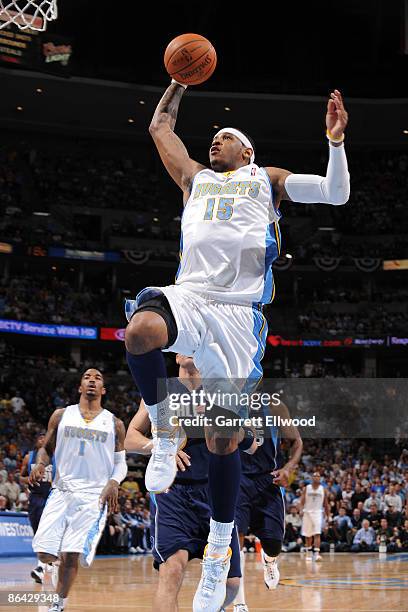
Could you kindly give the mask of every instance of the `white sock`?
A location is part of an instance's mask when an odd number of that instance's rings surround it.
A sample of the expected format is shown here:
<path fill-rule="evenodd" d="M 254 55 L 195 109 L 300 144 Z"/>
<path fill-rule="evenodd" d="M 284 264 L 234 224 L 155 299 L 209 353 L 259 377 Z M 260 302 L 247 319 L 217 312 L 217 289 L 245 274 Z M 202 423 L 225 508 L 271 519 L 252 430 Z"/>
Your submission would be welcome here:
<path fill-rule="evenodd" d="M 170 409 L 169 396 L 168 396 L 158 404 L 150 405 L 145 404 L 147 410 L 149 415 L 150 420 L 153 426 L 159 429 L 163 429 L 170 430 L 174 428 L 170 424 L 170 417 L 174 416 L 175 412 Z"/>
<path fill-rule="evenodd" d="M 236 597 L 233 603 L 235 607 L 235 605 L 246 605 L 245 599 L 244 580 L 245 558 L 245 553 L 242 551 L 240 551 L 240 556 L 241 572 L 242 576 L 240 579 L 239 589 Z"/>
<path fill-rule="evenodd" d="M 228 523 L 224 523 L 216 521 L 211 518 L 210 521 L 210 531 L 208 537 L 208 541 L 207 556 L 226 556 L 231 542 L 231 537 L 234 526 L 234 521 Z"/>

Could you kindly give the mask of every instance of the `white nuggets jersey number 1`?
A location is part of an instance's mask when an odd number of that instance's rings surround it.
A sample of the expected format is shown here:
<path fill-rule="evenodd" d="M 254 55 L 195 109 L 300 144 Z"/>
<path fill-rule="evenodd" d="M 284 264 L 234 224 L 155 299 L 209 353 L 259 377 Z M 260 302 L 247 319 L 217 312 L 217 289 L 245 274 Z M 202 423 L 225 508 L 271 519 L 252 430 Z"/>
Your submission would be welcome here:
<path fill-rule="evenodd" d="M 56 476 L 53 484 L 58 489 L 72 492 L 81 491 L 92 493 L 100 493 L 112 475 L 114 464 L 115 440 L 115 432 L 114 415 L 109 411 L 104 409 L 94 420 L 87 424 L 80 413 L 79 404 L 66 407 L 58 427 L 55 453 L 56 467 Z"/>
<path fill-rule="evenodd" d="M 234 303 L 251 305 L 270 302 L 273 298 L 274 288 L 271 267 L 272 262 L 278 257 L 280 249 L 280 236 L 278 224 L 280 213 L 274 209 L 273 194 L 266 170 L 253 163 L 232 172 L 218 173 L 206 168 L 195 175 L 190 196 L 186 204 L 182 219 L 181 260 L 176 282 L 190 290 L 204 293 L 214 299 Z"/>

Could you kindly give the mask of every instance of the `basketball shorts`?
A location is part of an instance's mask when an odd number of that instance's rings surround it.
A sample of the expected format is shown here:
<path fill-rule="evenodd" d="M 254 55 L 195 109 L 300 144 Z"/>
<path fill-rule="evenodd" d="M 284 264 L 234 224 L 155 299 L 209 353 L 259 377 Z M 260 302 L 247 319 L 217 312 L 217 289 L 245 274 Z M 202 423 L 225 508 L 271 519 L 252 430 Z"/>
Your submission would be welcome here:
<path fill-rule="evenodd" d="M 264 353 L 267 333 L 266 319 L 260 310 L 250 305 L 238 305 L 214 300 L 203 294 L 190 291 L 178 285 L 164 287 L 149 287 L 140 292 L 135 300 L 127 300 L 125 309 L 128 320 L 147 301 L 161 293 L 166 297 L 177 327 L 175 342 L 164 350 L 193 357 L 195 365 L 199 371 L 205 391 L 212 393 L 219 391 L 231 394 L 237 385 L 239 391 L 249 393 L 254 390 L 262 376 L 262 368 L 260 363 Z M 221 406 L 246 416 L 246 412 L 241 405 L 216 403 Z"/>
<path fill-rule="evenodd" d="M 35 535 L 37 531 L 38 527 L 47 499 L 48 498 L 41 495 L 30 493 L 29 497 L 28 508 L 28 514 L 30 523 Z"/>
<path fill-rule="evenodd" d="M 211 513 L 209 501 L 207 484 L 173 484 L 168 492 L 157 495 L 151 495 L 151 535 L 154 566 L 157 570 L 160 564 L 164 562 L 179 550 L 187 550 L 190 560 L 194 558 L 202 558 L 208 537 Z M 240 551 L 237 530 L 233 529 L 231 547 L 232 553 L 230 569 L 228 577 L 241 577 L 240 564 Z"/>
<path fill-rule="evenodd" d="M 240 489 L 236 511 L 236 517 L 235 521 L 238 527 L 239 533 L 247 535 L 248 530 L 255 535 L 262 541 L 264 539 L 274 539 L 283 542 L 285 529 L 285 509 L 284 494 L 281 488 L 273 483 L 273 477 L 269 474 L 252 477 L 242 474 L 241 478 Z"/>
<path fill-rule="evenodd" d="M 99 540 L 105 527 L 107 512 L 106 504 L 102 509 L 99 502 L 99 494 L 89 494 L 82 492 L 68 492 L 53 488 L 49 495 L 32 545 L 35 552 L 43 552 L 57 556 L 61 552 L 75 552 L 81 554 L 80 560 L 82 566 L 89 567 L 93 560 Z"/>
<path fill-rule="evenodd" d="M 302 522 L 301 534 L 306 537 L 311 537 L 314 535 L 321 534 L 322 528 L 322 512 L 318 511 L 304 511 L 303 515 Z"/>

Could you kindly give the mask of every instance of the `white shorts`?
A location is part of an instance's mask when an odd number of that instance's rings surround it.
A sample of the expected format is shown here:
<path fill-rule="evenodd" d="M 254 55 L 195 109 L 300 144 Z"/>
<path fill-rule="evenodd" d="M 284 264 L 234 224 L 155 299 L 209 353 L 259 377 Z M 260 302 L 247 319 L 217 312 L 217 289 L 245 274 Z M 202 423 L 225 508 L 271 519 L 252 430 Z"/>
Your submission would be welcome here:
<path fill-rule="evenodd" d="M 138 294 L 135 301 L 129 300 L 126 306 L 128 321 L 136 308 L 158 291 L 162 292 L 167 298 L 177 325 L 178 332 L 176 340 L 172 346 L 164 350 L 193 357 L 195 365 L 200 373 L 204 389 L 210 380 L 241 381 L 241 391 L 243 386 L 242 382 L 248 382 L 247 388 L 248 392 L 253 389 L 262 377 L 261 361 L 264 355 L 267 333 L 266 319 L 258 308 L 247 305 L 238 305 L 214 300 L 205 295 L 187 290 L 178 284 L 164 287 L 149 287 Z"/>
<path fill-rule="evenodd" d="M 88 568 L 93 560 L 99 540 L 105 527 L 107 512 L 107 507 L 101 508 L 99 501 L 99 494 L 92 494 L 81 492 L 72 493 L 53 488 L 50 493 L 43 511 L 40 522 L 32 543 L 33 550 L 37 553 L 41 552 L 48 553 L 57 557 L 60 552 L 72 552 L 81 553 L 81 565 Z"/>
<path fill-rule="evenodd" d="M 311 537 L 314 535 L 321 534 L 322 528 L 322 519 L 323 517 L 322 512 L 316 511 L 318 512 L 310 511 L 304 511 L 302 522 L 302 527 L 301 532 L 303 536 L 307 537 Z"/>

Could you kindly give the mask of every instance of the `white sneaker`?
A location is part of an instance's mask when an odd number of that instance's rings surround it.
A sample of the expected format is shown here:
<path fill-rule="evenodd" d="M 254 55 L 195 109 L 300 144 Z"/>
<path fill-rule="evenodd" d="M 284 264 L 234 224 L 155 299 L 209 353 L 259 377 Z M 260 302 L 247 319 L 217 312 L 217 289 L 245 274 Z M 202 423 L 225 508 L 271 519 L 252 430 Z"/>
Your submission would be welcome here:
<path fill-rule="evenodd" d="M 59 601 L 61 602 L 56 603 L 48 609 L 48 612 L 63 612 L 64 610 L 64 606 L 63 601 Z"/>
<path fill-rule="evenodd" d="M 235 604 L 233 608 L 233 612 L 249 612 L 249 609 L 247 605 L 245 604 Z"/>
<path fill-rule="evenodd" d="M 130 547 L 129 549 L 129 553 L 132 554 L 136 554 L 136 552 L 137 552 L 135 547 Z"/>
<path fill-rule="evenodd" d="M 262 562 L 264 570 L 264 581 L 268 589 L 272 590 L 277 588 L 279 581 L 280 577 L 280 573 L 278 567 L 277 558 L 273 561 L 269 561 L 265 558 L 265 554 L 262 548 L 261 553 Z"/>
<path fill-rule="evenodd" d="M 322 557 L 321 557 L 320 553 L 316 552 L 318 553 L 314 553 L 313 558 L 314 561 L 316 562 L 320 562 L 322 561 Z"/>
<path fill-rule="evenodd" d="M 42 584 L 44 576 L 44 572 L 42 567 L 38 566 L 31 571 L 31 577 L 34 579 L 36 583 L 41 584 Z"/>
<path fill-rule="evenodd" d="M 148 491 L 158 494 L 167 490 L 173 483 L 177 473 L 177 467 L 176 458 L 177 452 L 185 446 L 187 439 L 185 432 L 180 426 L 176 426 L 170 431 L 166 432 L 162 430 L 159 437 L 156 432 L 153 435 L 153 447 L 152 454 L 147 467 L 145 475 L 145 484 Z"/>
<path fill-rule="evenodd" d="M 225 557 L 207 557 L 207 545 L 204 552 L 202 564 L 202 574 L 193 602 L 193 612 L 219 612 L 223 605 L 226 595 L 226 583 L 230 566 L 231 556 L 232 552 L 230 547 Z"/>

